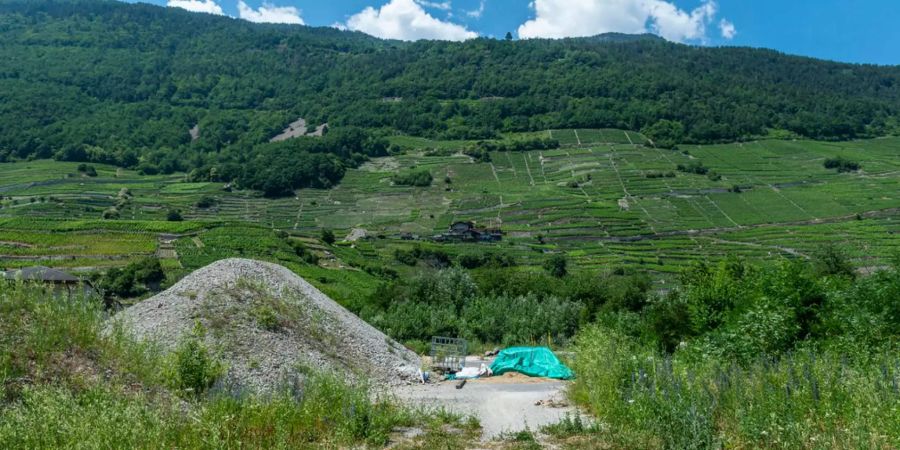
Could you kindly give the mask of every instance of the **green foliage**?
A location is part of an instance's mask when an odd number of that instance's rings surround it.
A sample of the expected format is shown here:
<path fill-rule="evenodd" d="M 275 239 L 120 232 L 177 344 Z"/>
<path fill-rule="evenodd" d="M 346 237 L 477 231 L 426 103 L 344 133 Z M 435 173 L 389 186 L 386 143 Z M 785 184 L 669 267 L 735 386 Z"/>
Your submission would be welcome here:
<path fill-rule="evenodd" d="M 711 181 L 718 181 L 713 179 L 715 177 L 715 173 L 710 171 L 710 169 L 702 164 L 702 162 L 697 161 L 693 161 L 687 164 L 680 164 L 677 166 L 677 170 L 686 173 L 701 175 L 712 175 L 710 178 Z"/>
<path fill-rule="evenodd" d="M 399 173 L 394 175 L 391 180 L 394 185 L 403 186 L 428 187 L 432 185 L 433 177 L 429 171 L 424 169 L 405 173 Z"/>
<path fill-rule="evenodd" d="M 537 150 L 546 150 L 555 149 L 560 147 L 560 142 L 556 139 L 535 137 L 537 138 L 494 141 L 479 141 L 475 146 L 465 150 L 466 154 L 474 155 L 492 152 L 521 152 Z"/>
<path fill-rule="evenodd" d="M 845 251 L 834 245 L 825 245 L 820 247 L 814 256 L 814 269 L 819 276 L 842 276 L 852 278 L 856 277 L 856 271 Z"/>
<path fill-rule="evenodd" d="M 166 356 L 155 347 L 135 342 L 121 328 L 104 323 L 105 315 L 99 303 L 79 295 L 63 301 L 38 286 L 16 284 L 0 286 L 0 443 L 0 448 L 232 448 L 385 447 L 391 432 L 398 426 L 419 426 L 428 430 L 424 439 L 440 441 L 431 435 L 448 424 L 470 428 L 460 417 L 424 412 L 413 414 L 390 399 L 380 398 L 366 383 L 351 383 L 332 374 L 311 373 L 299 384 L 293 384 L 268 396 L 247 395 L 235 396 L 212 390 L 203 395 L 189 395 L 186 402 L 165 388 L 170 381 L 197 394 L 219 370 L 202 343 L 201 330 L 184 339 L 176 352 Z"/>
<path fill-rule="evenodd" d="M 112 268 L 101 278 L 99 286 L 107 298 L 115 297 L 128 298 L 139 296 L 146 292 L 149 287 L 165 280 L 165 274 L 158 259 L 154 258 L 146 258 L 139 261 L 132 263 L 123 268 Z"/>
<path fill-rule="evenodd" d="M 89 177 L 97 177 L 98 175 L 96 169 L 92 166 L 82 163 L 77 166 L 78 172 L 83 174 Z"/>
<path fill-rule="evenodd" d="M 566 413 L 564 417 L 557 423 L 545 426 L 540 430 L 558 439 L 569 438 L 575 436 L 581 436 L 599 433 L 600 427 L 596 424 L 587 423 L 582 418 L 581 413 L 576 411 L 574 414 Z"/>
<path fill-rule="evenodd" d="M 325 157 L 299 142 L 327 139 L 348 125 L 449 139 L 489 139 L 504 132 L 583 128 L 623 128 L 646 131 L 659 147 L 685 143 L 711 143 L 765 135 L 772 129 L 812 138 L 843 139 L 886 134 L 896 129 L 896 103 L 900 95 L 897 68 L 851 65 L 794 57 L 765 50 L 738 48 L 694 48 L 644 36 L 632 39 L 600 37 L 559 40 L 525 40 L 512 45 L 504 40 L 478 39 L 460 43 L 439 42 L 396 43 L 334 30 L 254 25 L 148 5 L 79 0 L 61 2 L 16 0 L 3 3 L 3 60 L 15 62 L 15 70 L 0 82 L 8 107 L 0 116 L 0 161 L 30 157 L 115 164 L 139 169 L 146 174 L 196 170 L 197 177 L 237 179 L 276 197 L 302 186 L 330 186 L 340 179 L 340 165 L 357 161 L 349 156 Z M 311 123 L 334 123 L 324 138 L 297 138 L 276 145 L 267 142 L 301 114 Z M 127 43 L 116 42 L 114 36 L 133 35 Z M 194 140 L 188 131 L 196 125 L 200 133 Z M 71 14 L 73 2 L 85 14 Z M 402 97 L 402 101 L 384 102 L 386 97 Z M 137 23 L 144 33 L 131 34 Z M 60 70 L 47 73 L 49 64 Z"/>
<path fill-rule="evenodd" d="M 399 279 L 383 286 L 371 297 L 366 308 L 361 311 L 361 316 L 400 341 L 421 340 L 426 341 L 436 335 L 462 336 L 475 341 L 509 345 L 543 343 L 548 337 L 557 343 L 565 343 L 575 332 L 585 314 L 583 303 L 564 298 L 531 294 L 498 294 L 481 292 L 466 271 L 453 268 L 423 274 L 413 279 Z"/>
<path fill-rule="evenodd" d="M 319 261 L 319 257 L 314 253 L 307 248 L 301 241 L 290 239 L 288 242 L 294 250 L 295 254 L 301 258 L 305 263 L 312 265 L 317 265 Z M 331 237 L 333 244 L 333 233 Z"/>
<path fill-rule="evenodd" d="M 320 237 L 321 241 L 328 245 L 335 244 L 336 238 L 332 230 L 326 229 L 322 229 Z"/>
<path fill-rule="evenodd" d="M 184 337 L 173 353 L 169 365 L 166 369 L 168 382 L 171 387 L 188 396 L 196 397 L 205 393 L 225 371 L 223 364 L 214 357 L 204 342 L 206 331 L 198 321 L 189 335 Z"/>
<path fill-rule="evenodd" d="M 483 252 L 471 253 L 462 254 L 457 257 L 457 262 L 459 266 L 468 269 L 474 269 L 482 267 L 496 268 L 503 267 L 515 267 L 516 263 L 514 259 L 511 255 L 501 253 Z"/>
<path fill-rule="evenodd" d="M 117 208 L 113 207 L 112 207 L 103 211 L 102 215 L 102 219 L 107 220 L 116 220 L 120 218 L 120 214 Z"/>
<path fill-rule="evenodd" d="M 650 171 L 645 174 L 646 178 L 650 179 L 671 178 L 675 178 L 676 176 L 675 172 L 671 171 L 663 172 Z"/>
<path fill-rule="evenodd" d="M 543 265 L 544 269 L 552 276 L 557 278 L 561 278 L 567 275 L 568 271 L 567 267 L 568 263 L 566 257 L 560 254 L 556 254 L 546 259 Z"/>
<path fill-rule="evenodd" d="M 409 266 L 416 266 L 420 261 L 428 267 L 435 268 L 448 268 L 451 264 L 451 260 L 449 255 L 443 251 L 435 249 L 430 249 L 417 246 L 409 250 L 399 249 L 394 250 L 394 259 L 403 264 Z"/>
<path fill-rule="evenodd" d="M 540 343 L 545 346 L 549 337 L 557 345 L 564 344 L 577 331 L 584 308 L 581 303 L 556 297 L 540 298 L 533 295 L 522 297 L 499 296 L 495 297 L 477 297 L 467 302 L 461 312 L 459 330 L 459 335 L 478 342 L 497 343 L 509 346 L 515 345 Z"/>
<path fill-rule="evenodd" d="M 211 196 L 205 195 L 199 199 L 195 204 L 196 207 L 200 209 L 207 209 L 217 205 L 219 200 Z"/>
<path fill-rule="evenodd" d="M 842 448 L 891 446 L 900 440 L 900 429 L 894 411 L 900 403 L 900 393 L 896 389 L 900 364 L 895 354 L 874 354 L 874 362 L 854 362 L 829 351 L 803 351 L 777 358 L 758 357 L 743 367 L 733 364 L 727 359 L 709 358 L 702 360 L 659 354 L 614 331 L 595 325 L 580 334 L 576 349 L 574 398 L 589 408 L 605 426 L 595 432 L 609 445 L 625 448 L 665 448 L 814 447 L 823 442 Z M 879 408 L 870 408 L 871 402 L 878 402 Z"/>
<path fill-rule="evenodd" d="M 683 123 L 664 119 L 644 128 L 642 131 L 657 147 L 670 149 L 675 147 L 678 143 L 682 142 L 685 136 L 685 127 Z"/>
<path fill-rule="evenodd" d="M 862 168 L 859 163 L 846 159 L 842 157 L 837 157 L 833 158 L 829 158 L 824 161 L 824 167 L 828 169 L 836 169 L 840 173 L 850 172 L 854 172 L 858 171 Z"/>
<path fill-rule="evenodd" d="M 280 323 L 277 311 L 270 305 L 266 304 L 261 304 L 253 307 L 251 314 L 254 318 L 260 327 L 269 331 L 278 331 L 280 328 Z"/>
<path fill-rule="evenodd" d="M 166 220 L 172 222 L 179 222 L 184 220 L 182 215 L 180 211 L 175 209 L 172 209 L 168 211 L 166 216 Z"/>

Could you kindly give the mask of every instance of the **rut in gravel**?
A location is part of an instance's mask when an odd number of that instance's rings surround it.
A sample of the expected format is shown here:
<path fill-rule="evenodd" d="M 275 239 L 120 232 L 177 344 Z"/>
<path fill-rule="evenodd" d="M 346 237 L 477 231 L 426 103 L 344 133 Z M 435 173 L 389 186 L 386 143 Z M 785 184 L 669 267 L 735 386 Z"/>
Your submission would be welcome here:
<path fill-rule="evenodd" d="M 226 259 L 197 270 L 167 290 L 118 314 L 115 319 L 137 338 L 154 341 L 165 350 L 173 350 L 183 338 L 190 334 L 198 320 L 206 330 L 205 343 L 220 357 L 228 368 L 225 380 L 233 386 L 258 392 L 271 392 L 287 381 L 301 379 L 312 370 L 334 372 L 353 379 L 367 379 L 386 384 L 401 384 L 413 379 L 421 363 L 418 356 L 342 307 L 290 270 L 274 264 L 242 259 Z"/>

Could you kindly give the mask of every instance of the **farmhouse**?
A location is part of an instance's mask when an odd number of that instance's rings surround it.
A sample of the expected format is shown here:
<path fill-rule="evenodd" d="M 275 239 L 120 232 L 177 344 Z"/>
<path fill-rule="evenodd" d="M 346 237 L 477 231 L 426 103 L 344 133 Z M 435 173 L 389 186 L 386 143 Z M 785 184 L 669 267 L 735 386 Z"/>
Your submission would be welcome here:
<path fill-rule="evenodd" d="M 473 221 L 461 221 L 452 223 L 447 232 L 435 236 L 434 240 L 441 242 L 498 242 L 502 240 L 503 232 L 499 229 L 478 229 Z"/>
<path fill-rule="evenodd" d="M 64 294 L 68 296 L 78 293 L 82 293 L 85 295 L 92 295 L 94 291 L 93 287 L 89 282 L 62 271 L 42 266 L 35 266 L 26 268 L 3 271 L 2 274 L 3 279 L 9 282 L 13 282 L 19 280 L 40 283 L 52 288 L 55 295 L 60 295 Z"/>

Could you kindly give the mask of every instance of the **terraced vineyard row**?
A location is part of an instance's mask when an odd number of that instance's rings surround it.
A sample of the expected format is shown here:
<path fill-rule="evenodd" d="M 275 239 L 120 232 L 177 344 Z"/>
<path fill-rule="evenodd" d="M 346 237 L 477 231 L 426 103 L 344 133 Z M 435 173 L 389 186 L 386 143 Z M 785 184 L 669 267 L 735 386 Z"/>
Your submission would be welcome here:
<path fill-rule="evenodd" d="M 539 264 L 545 251 L 564 251 L 584 266 L 643 265 L 667 273 L 698 259 L 716 259 L 735 254 L 753 258 L 773 256 L 808 257 L 820 243 L 835 242 L 848 246 L 862 265 L 876 265 L 899 248 L 900 138 L 836 143 L 801 141 L 763 141 L 713 146 L 683 146 L 679 152 L 654 148 L 640 135 L 619 130 L 554 130 L 542 133 L 564 143 L 564 148 L 540 151 L 492 153 L 490 163 L 477 163 L 458 152 L 429 156 L 428 148 L 461 149 L 471 143 L 398 138 L 404 145 L 424 149 L 371 161 L 359 169 L 349 170 L 342 184 L 331 190 L 300 190 L 294 198 L 266 199 L 253 192 L 223 190 L 223 183 L 184 183 L 182 175 L 148 176 L 97 164 L 98 177 L 79 176 L 74 163 L 35 161 L 0 165 L 0 258 L 7 267 L 56 260 L 58 265 L 108 266 L 156 251 L 158 233 L 194 234 L 207 230 L 201 239 L 210 243 L 200 250 L 191 240 L 178 240 L 177 254 L 186 268 L 239 251 L 268 254 L 277 259 L 286 251 L 281 243 L 260 246 L 215 238 L 217 229 L 251 225 L 258 242 L 268 242 L 276 229 L 313 237 L 320 228 L 335 229 L 342 236 L 355 226 L 387 239 L 375 241 L 368 254 L 390 259 L 394 249 L 415 244 L 398 240 L 404 231 L 426 237 L 443 231 L 455 220 L 473 220 L 484 226 L 501 226 L 508 236 L 497 248 L 531 264 Z M 392 186 L 394 172 L 428 168 L 435 180 L 431 188 Z M 861 163 L 862 171 L 843 174 L 823 167 L 824 159 L 841 156 Z M 119 204 L 121 220 L 99 220 L 103 210 Z M 166 212 L 179 209 L 186 222 L 164 222 Z M 710 174 L 700 175 L 678 170 L 689 165 L 706 167 Z M 487 247 L 444 246 L 452 253 L 483 250 Z M 195 206 L 201 197 L 214 197 L 215 205 L 205 208 Z"/>

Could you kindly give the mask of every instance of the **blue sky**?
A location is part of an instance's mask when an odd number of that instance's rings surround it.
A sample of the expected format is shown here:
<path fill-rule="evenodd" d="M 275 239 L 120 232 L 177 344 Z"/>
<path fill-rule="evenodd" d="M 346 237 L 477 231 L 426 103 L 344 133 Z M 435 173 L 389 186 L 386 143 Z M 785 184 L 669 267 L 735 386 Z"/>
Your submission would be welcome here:
<path fill-rule="evenodd" d="M 435 39 L 462 40 L 477 36 L 503 37 L 507 31 L 520 38 L 580 36 L 609 32 L 653 32 L 673 41 L 702 45 L 731 45 L 773 48 L 788 53 L 849 62 L 883 64 L 900 64 L 900 4 L 897 0 L 536 0 L 355 0 L 328 1 L 318 0 L 142 0 L 152 3 L 243 18 L 251 21 L 295 23 L 318 26 L 335 26 L 357 30 L 381 37 L 410 40 L 426 38 Z"/>

